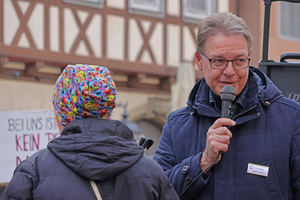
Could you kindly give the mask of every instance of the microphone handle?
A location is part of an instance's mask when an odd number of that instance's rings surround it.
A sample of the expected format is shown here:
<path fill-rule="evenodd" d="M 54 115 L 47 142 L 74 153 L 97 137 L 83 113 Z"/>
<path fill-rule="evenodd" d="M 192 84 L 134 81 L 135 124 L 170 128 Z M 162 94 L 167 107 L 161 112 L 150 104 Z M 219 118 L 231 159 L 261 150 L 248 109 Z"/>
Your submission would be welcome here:
<path fill-rule="evenodd" d="M 222 100 L 221 114 L 221 118 L 230 118 L 230 113 L 232 102 L 228 100 Z"/>
<path fill-rule="evenodd" d="M 231 109 L 232 101 L 228 100 L 222 100 L 221 114 L 221 118 L 230 118 L 230 113 Z M 218 157 L 224 152 L 220 151 Z"/>

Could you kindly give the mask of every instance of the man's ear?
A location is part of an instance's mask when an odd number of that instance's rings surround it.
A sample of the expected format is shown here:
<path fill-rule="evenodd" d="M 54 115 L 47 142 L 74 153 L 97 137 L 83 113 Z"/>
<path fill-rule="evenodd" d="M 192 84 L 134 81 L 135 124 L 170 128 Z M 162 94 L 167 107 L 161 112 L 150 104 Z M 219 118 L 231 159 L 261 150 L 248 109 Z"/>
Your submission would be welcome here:
<path fill-rule="evenodd" d="M 198 51 L 196 51 L 195 54 L 195 63 L 197 67 L 201 72 L 203 69 L 202 57 Z"/>
<path fill-rule="evenodd" d="M 249 53 L 249 58 L 251 56 L 252 52 L 252 50 L 250 50 Z"/>

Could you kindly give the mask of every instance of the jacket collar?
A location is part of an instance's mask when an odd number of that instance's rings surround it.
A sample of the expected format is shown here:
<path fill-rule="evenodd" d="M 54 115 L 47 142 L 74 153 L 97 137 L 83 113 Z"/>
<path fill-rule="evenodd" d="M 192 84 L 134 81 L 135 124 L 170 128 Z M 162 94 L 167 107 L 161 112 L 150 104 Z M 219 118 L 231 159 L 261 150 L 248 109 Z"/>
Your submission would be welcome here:
<path fill-rule="evenodd" d="M 280 91 L 272 82 L 261 70 L 251 66 L 249 68 L 249 75 L 247 84 L 249 85 L 249 89 L 247 93 L 247 99 L 244 107 L 241 112 L 244 112 L 250 109 L 258 106 L 258 104 L 262 104 L 266 101 L 272 102 L 283 96 Z M 220 113 L 210 104 L 210 100 L 209 95 L 210 89 L 206 82 L 204 78 L 202 78 L 196 83 L 191 92 L 187 103 L 192 109 L 197 114 L 212 117 L 220 117 Z"/>

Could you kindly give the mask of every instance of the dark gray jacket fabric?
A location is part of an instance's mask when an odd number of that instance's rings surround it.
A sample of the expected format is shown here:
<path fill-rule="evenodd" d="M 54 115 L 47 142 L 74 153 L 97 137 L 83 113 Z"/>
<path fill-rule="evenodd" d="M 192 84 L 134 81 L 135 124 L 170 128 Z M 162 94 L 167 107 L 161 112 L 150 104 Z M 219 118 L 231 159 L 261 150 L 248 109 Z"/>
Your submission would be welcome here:
<path fill-rule="evenodd" d="M 210 102 L 209 95 L 209 88 L 204 79 L 199 80 L 191 92 L 187 106 L 171 113 L 164 127 L 160 142 L 154 158 L 164 169 L 177 193 L 181 194 L 188 186 L 189 188 L 179 199 L 194 200 L 277 200 L 300 199 L 300 109 L 299 104 L 283 96 L 274 84 L 257 68 L 250 67 L 248 83 L 248 89 L 245 106 L 233 118 L 237 125 L 229 128 L 233 135 L 226 153 L 222 154 L 221 160 L 205 175 L 196 180 L 196 178 L 202 171 L 200 167 L 200 159 L 206 144 L 206 134 L 209 128 L 221 115 Z M 246 173 L 250 163 L 269 167 L 269 172 L 267 177 Z"/>
<path fill-rule="evenodd" d="M 47 148 L 39 151 L 20 164 L 16 169 L 12 179 L 4 191 L 2 199 L 45 199 L 59 200 L 61 199 L 80 200 L 96 199 L 89 182 L 91 180 L 95 181 L 99 186 L 103 200 L 169 200 L 178 199 L 176 193 L 162 169 L 156 162 L 145 156 L 143 148 L 138 146 L 130 129 L 119 121 L 93 118 L 85 118 L 87 119 L 76 120 L 67 125 L 60 136 L 49 143 Z"/>

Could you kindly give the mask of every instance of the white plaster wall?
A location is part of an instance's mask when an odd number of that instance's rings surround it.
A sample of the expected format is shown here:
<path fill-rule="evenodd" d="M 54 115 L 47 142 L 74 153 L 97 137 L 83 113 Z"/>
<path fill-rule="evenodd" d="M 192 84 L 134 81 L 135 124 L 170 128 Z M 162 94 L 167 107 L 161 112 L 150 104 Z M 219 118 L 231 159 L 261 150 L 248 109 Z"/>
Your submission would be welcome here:
<path fill-rule="evenodd" d="M 157 22 L 159 23 L 156 23 L 155 27 L 151 36 L 149 40 L 149 46 L 150 46 L 154 57 L 156 62 L 158 65 L 162 65 L 163 63 L 163 44 L 163 25 L 161 22 Z"/>
<path fill-rule="evenodd" d="M 44 110 L 53 109 L 52 104 L 52 94 L 54 85 L 48 84 L 29 82 L 14 80 L 8 80 L 0 79 L 0 91 L 2 95 L 0 99 L 0 111 L 35 110 Z"/>
<path fill-rule="evenodd" d="M 183 54 L 183 60 L 190 61 L 192 61 L 194 57 L 194 54 L 196 49 L 196 45 L 193 38 L 194 36 L 194 32 L 191 33 L 191 32 L 187 26 L 183 27 L 183 50 L 182 48 Z"/>
<path fill-rule="evenodd" d="M 101 57 L 102 55 L 102 16 L 99 14 L 95 14 L 97 15 L 94 15 L 86 31 L 87 40 L 88 40 L 91 47 L 95 56 L 97 57 Z"/>
<path fill-rule="evenodd" d="M 107 56 L 109 59 L 122 60 L 124 59 L 124 46 L 125 42 L 124 40 L 125 22 L 123 17 L 116 16 L 112 15 L 107 15 L 107 39 L 106 37 L 107 45 Z"/>
<path fill-rule="evenodd" d="M 65 8 L 64 11 L 64 50 L 67 54 L 68 53 L 70 52 L 74 42 L 79 32 L 78 27 L 75 20 L 74 16 L 70 8 Z"/>
<path fill-rule="evenodd" d="M 177 17 L 180 16 L 180 1 L 178 0 L 166 0 L 167 8 L 167 13 L 168 15 Z"/>
<path fill-rule="evenodd" d="M 30 44 L 25 33 L 23 32 L 21 35 L 20 40 L 18 42 L 17 46 L 21 48 L 30 48 Z"/>
<path fill-rule="evenodd" d="M 106 6 L 109 7 L 115 8 L 118 9 L 125 9 L 125 0 L 107 0 L 106 2 Z"/>
<path fill-rule="evenodd" d="M 3 18 L 3 29 L 4 44 L 7 45 L 11 45 L 13 39 L 20 24 L 20 23 L 15 10 L 11 1 L 9 0 L 4 0 L 3 3 L 3 11 L 4 9 Z"/>
<path fill-rule="evenodd" d="M 138 54 L 143 43 L 144 42 L 140 32 L 137 24 L 136 19 L 130 18 L 129 21 L 128 32 L 129 30 L 128 45 L 128 57 L 129 61 L 133 62 L 136 61 Z"/>
<path fill-rule="evenodd" d="M 37 49 L 43 50 L 44 48 L 44 4 L 40 3 L 37 3 L 28 21 L 27 25 Z"/>
<path fill-rule="evenodd" d="M 21 11 L 24 16 L 30 4 L 30 2 L 24 1 L 18 1 L 17 4 L 18 4 Z"/>
<path fill-rule="evenodd" d="M 57 6 L 50 6 L 49 13 L 50 17 L 49 18 L 49 46 L 50 50 L 55 52 L 59 52 L 59 10 Z"/>
<path fill-rule="evenodd" d="M 89 53 L 85 44 L 82 39 L 81 41 L 80 39 L 80 41 L 76 50 L 75 49 L 75 53 L 76 55 L 85 56 L 89 56 Z"/>
<path fill-rule="evenodd" d="M 152 64 L 152 62 L 153 64 L 152 59 L 148 50 L 146 49 L 142 51 L 144 52 L 143 53 L 141 58 L 141 62 L 143 63 Z"/>
<path fill-rule="evenodd" d="M 180 62 L 180 26 L 171 24 L 168 24 L 167 27 L 167 65 L 169 66 L 178 67 L 178 66 Z"/>
<path fill-rule="evenodd" d="M 146 33 L 146 35 L 149 31 L 151 24 L 152 24 L 151 21 L 143 20 L 141 20 L 141 25 L 143 29 L 144 33 Z"/>
<path fill-rule="evenodd" d="M 218 0 L 217 4 L 218 4 L 217 8 L 218 6 L 218 12 L 228 12 L 229 10 L 229 0 Z"/>

